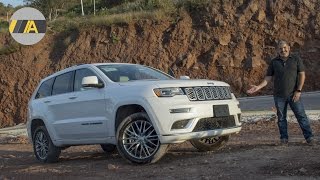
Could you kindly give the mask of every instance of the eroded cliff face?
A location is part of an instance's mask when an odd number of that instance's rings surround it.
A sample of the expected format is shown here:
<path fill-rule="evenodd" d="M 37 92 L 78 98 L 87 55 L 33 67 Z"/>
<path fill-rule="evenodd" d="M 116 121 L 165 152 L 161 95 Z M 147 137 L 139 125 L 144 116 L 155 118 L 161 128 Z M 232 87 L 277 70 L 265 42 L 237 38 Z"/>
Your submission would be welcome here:
<path fill-rule="evenodd" d="M 0 84 L 0 127 L 8 126 L 26 121 L 27 111 L 27 103 L 33 91 L 41 79 L 54 72 L 70 66 L 83 63 L 106 62 L 123 62 L 145 64 L 166 71 L 170 68 L 174 71 L 177 78 L 181 75 L 188 75 L 194 78 L 205 78 L 225 81 L 229 83 L 237 96 L 246 96 L 245 92 L 251 84 L 257 84 L 263 79 L 268 64 L 276 54 L 274 46 L 279 39 L 289 41 L 293 52 L 298 53 L 305 62 L 307 78 L 304 91 L 319 90 L 320 64 L 320 10 L 320 2 L 316 0 L 286 0 L 282 1 L 270 0 L 264 1 L 248 0 L 230 2 L 222 1 L 207 7 L 187 10 L 181 10 L 178 17 L 172 21 L 141 20 L 127 24 L 82 29 L 58 34 L 47 33 L 44 39 L 36 45 L 20 47 L 18 51 L 10 54 L 0 56 L 0 71 L 1 75 Z M 11 37 L 0 33 L 0 40 L 2 44 L 8 43 Z M 268 86 L 259 94 L 271 94 L 272 87 Z"/>

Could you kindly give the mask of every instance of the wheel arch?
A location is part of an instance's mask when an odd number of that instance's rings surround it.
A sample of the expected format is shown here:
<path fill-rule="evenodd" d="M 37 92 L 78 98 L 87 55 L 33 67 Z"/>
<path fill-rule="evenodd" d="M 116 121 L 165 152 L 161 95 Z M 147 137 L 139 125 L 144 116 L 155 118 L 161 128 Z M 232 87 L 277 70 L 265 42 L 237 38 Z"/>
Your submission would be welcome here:
<path fill-rule="evenodd" d="M 30 142 L 34 141 L 33 140 L 33 135 L 37 127 L 42 126 L 44 126 L 46 129 L 48 133 L 54 144 L 54 145 L 59 145 L 57 144 L 56 144 L 55 139 L 56 138 L 54 133 L 52 129 L 52 127 L 48 126 L 47 125 L 48 121 L 47 123 L 43 118 L 35 118 L 30 121 L 29 129 L 30 127 L 30 136 L 29 134 L 30 138 L 28 139 L 32 140 Z"/>
<path fill-rule="evenodd" d="M 138 104 L 126 104 L 128 105 L 123 105 L 118 107 L 116 112 L 115 119 L 114 127 L 114 131 L 117 132 L 117 129 L 120 124 L 125 117 L 127 117 L 132 114 L 140 112 L 144 112 L 148 114 L 145 108 L 142 106 Z"/>
<path fill-rule="evenodd" d="M 30 129 L 31 127 L 31 136 L 33 136 L 34 132 L 35 131 L 37 127 L 41 126 L 45 126 L 45 124 L 43 120 L 41 119 L 33 119 L 31 122 Z"/>

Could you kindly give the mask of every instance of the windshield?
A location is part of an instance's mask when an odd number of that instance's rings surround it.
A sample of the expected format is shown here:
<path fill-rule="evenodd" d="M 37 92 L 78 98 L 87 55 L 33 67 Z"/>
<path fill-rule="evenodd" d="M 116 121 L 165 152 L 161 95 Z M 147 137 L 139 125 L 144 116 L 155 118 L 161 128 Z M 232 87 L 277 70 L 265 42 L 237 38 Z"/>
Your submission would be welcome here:
<path fill-rule="evenodd" d="M 101 65 L 97 66 L 109 79 L 115 82 L 124 82 L 136 80 L 166 80 L 173 79 L 173 78 L 159 70 L 151 68 L 146 66 L 133 64 L 112 64 L 108 65 Z"/>

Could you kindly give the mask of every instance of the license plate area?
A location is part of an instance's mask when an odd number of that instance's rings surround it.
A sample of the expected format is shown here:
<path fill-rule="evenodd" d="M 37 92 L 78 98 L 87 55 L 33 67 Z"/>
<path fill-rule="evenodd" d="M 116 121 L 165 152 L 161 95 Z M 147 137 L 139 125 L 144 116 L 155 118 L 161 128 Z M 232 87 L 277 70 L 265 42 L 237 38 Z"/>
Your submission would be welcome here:
<path fill-rule="evenodd" d="M 214 117 L 223 117 L 228 116 L 230 115 L 229 110 L 229 109 L 228 105 L 213 105 L 213 109 Z"/>

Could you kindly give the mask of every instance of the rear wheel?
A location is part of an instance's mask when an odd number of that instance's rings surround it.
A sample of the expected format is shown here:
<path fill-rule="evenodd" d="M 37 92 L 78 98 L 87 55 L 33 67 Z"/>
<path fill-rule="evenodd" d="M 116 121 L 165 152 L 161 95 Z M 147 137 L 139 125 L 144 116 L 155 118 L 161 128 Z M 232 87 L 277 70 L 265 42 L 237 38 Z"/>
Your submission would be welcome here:
<path fill-rule="evenodd" d="M 200 151 L 204 151 L 202 152 L 208 151 L 212 151 L 217 150 L 225 146 L 228 141 L 230 136 L 228 135 L 224 136 L 216 137 L 209 137 L 200 139 L 196 139 L 190 140 L 190 143 L 196 148 Z"/>
<path fill-rule="evenodd" d="M 53 144 L 51 139 L 48 133 L 46 128 L 44 126 L 41 126 L 37 127 L 33 134 L 33 147 L 36 158 L 41 162 L 46 163 L 50 163 L 57 162 L 59 158 L 60 152 L 61 154 L 61 149 Z"/>
<path fill-rule="evenodd" d="M 147 114 L 143 112 L 139 112 L 141 113 L 136 113 L 129 116 L 122 121 L 118 128 L 117 133 L 117 147 L 120 155 L 131 162 L 140 164 L 153 163 L 157 161 L 166 153 L 168 145 L 166 144 L 161 144 L 161 143 L 153 125 L 152 124 Z"/>

